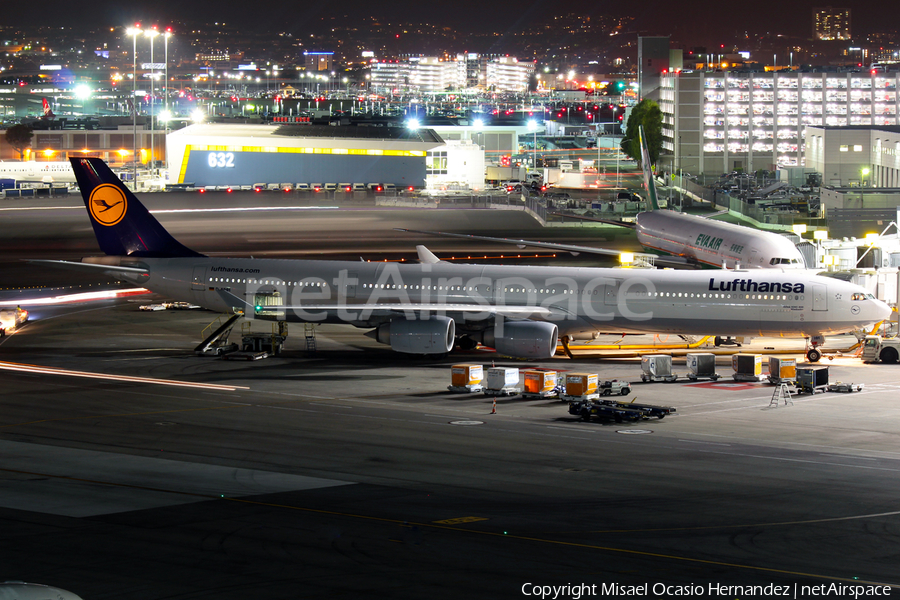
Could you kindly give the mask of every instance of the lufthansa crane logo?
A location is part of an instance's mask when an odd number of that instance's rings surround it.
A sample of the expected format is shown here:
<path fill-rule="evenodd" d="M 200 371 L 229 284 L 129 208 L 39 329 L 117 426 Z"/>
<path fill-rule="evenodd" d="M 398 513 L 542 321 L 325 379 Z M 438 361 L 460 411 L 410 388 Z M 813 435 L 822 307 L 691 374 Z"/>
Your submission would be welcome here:
<path fill-rule="evenodd" d="M 121 189 L 112 184 L 101 184 L 92 191 L 89 201 L 89 209 L 92 216 L 96 221 L 105 226 L 112 226 L 120 222 L 126 213 L 127 209 L 127 200 Z"/>

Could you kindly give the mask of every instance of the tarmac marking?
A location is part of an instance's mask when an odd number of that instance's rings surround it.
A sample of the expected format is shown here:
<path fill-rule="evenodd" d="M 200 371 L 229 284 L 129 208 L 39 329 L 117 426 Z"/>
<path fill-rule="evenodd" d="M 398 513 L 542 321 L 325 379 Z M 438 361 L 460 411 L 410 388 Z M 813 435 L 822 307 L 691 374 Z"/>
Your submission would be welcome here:
<path fill-rule="evenodd" d="M 223 500 L 255 505 L 319 514 L 396 524 L 406 527 L 427 527 L 465 534 L 539 543 L 552 545 L 587 549 L 626 555 L 659 558 L 690 563 L 712 565 L 758 572 L 775 573 L 799 577 L 806 577 L 830 581 L 840 581 L 858 584 L 884 585 L 900 589 L 900 584 L 896 584 L 812 573 L 737 563 L 733 563 L 676 555 L 583 543 L 529 536 L 511 534 L 507 531 L 483 531 L 432 522 L 415 522 L 404 520 L 364 515 L 257 501 L 244 498 L 222 497 Z M 796 522 L 797 524 L 880 517 L 899 515 L 900 511 L 885 513 Z"/>
<path fill-rule="evenodd" d="M 93 372 L 77 371 L 58 368 L 7 362 L 0 362 L 0 370 L 4 370 L 38 374 L 64 376 L 108 380 L 131 383 L 146 383 L 160 385 L 226 391 L 248 390 L 251 388 L 244 386 L 240 386 L 202 383 L 174 380 L 110 374 Z"/>

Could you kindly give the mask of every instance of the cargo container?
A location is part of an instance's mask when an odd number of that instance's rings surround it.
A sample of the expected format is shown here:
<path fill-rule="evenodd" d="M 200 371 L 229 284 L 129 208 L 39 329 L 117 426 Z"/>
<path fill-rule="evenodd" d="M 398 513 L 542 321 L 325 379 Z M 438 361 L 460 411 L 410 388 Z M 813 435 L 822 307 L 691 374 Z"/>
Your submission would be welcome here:
<path fill-rule="evenodd" d="M 557 385 L 558 381 L 558 376 L 556 371 L 533 370 L 526 370 L 521 372 L 523 383 L 523 390 L 522 395 L 524 398 L 535 399 L 553 397 L 558 395 Z"/>
<path fill-rule="evenodd" d="M 716 358 L 715 354 L 709 353 L 688 353 L 686 356 L 686 364 L 689 370 L 687 377 L 692 380 L 706 379 L 717 380 L 720 376 L 716 371 Z"/>
<path fill-rule="evenodd" d="M 768 366 L 768 381 L 774 384 L 793 383 L 796 381 L 796 358 L 791 358 L 769 357 Z"/>
<path fill-rule="evenodd" d="M 519 393 L 518 387 L 519 379 L 519 369 L 510 367 L 492 367 L 487 370 L 484 391 L 484 395 L 495 396 L 502 396 L 515 395 Z"/>
<path fill-rule="evenodd" d="M 813 394 L 826 391 L 829 384 L 829 366 L 816 366 L 814 367 L 797 367 L 796 374 L 798 393 L 804 392 Z"/>
<path fill-rule="evenodd" d="M 646 355 L 641 357 L 641 361 L 642 373 L 641 378 L 643 382 L 658 381 L 664 381 L 669 382 L 677 380 L 677 375 L 672 372 L 672 357 L 669 355 L 659 354 L 657 355 Z"/>
<path fill-rule="evenodd" d="M 483 365 L 477 364 L 459 364 L 451 366 L 451 385 L 447 387 L 449 391 L 459 393 L 469 393 L 483 391 L 483 386 L 484 372 Z"/>
<path fill-rule="evenodd" d="M 567 373 L 565 377 L 565 388 L 564 399 L 570 401 L 599 398 L 598 387 L 598 375 L 594 373 Z"/>
<path fill-rule="evenodd" d="M 762 355 L 754 354 L 736 354 L 732 356 L 732 364 L 734 372 L 733 379 L 736 381 L 761 381 L 763 377 L 762 374 Z"/>

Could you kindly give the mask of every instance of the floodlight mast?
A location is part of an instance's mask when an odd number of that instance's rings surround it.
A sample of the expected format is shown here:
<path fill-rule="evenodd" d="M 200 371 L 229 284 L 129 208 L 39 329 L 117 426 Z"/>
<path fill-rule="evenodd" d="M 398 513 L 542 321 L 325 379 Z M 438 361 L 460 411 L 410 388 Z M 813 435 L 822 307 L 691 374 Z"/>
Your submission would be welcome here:
<path fill-rule="evenodd" d="M 135 104 L 136 92 L 136 37 L 142 33 L 139 22 L 135 26 L 127 29 L 127 34 L 133 37 L 133 90 L 131 102 L 131 109 L 133 117 L 133 146 L 132 163 L 133 173 L 132 186 L 136 190 L 137 152 L 137 137 L 136 122 L 137 112 Z"/>

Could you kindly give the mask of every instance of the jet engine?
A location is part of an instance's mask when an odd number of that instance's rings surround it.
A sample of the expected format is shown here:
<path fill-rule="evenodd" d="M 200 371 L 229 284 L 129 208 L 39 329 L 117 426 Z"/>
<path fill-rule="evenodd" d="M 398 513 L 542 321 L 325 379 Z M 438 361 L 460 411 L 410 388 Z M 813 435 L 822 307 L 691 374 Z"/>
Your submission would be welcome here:
<path fill-rule="evenodd" d="M 444 354 L 450 352 L 454 344 L 455 336 L 455 324 L 453 319 L 443 316 L 432 316 L 426 319 L 416 319 L 396 318 L 365 334 L 381 343 L 389 344 L 394 351 L 413 354 Z"/>
<path fill-rule="evenodd" d="M 497 332 L 495 328 L 488 329 L 483 333 L 482 343 L 495 349 L 500 353 L 508 356 L 528 358 L 550 358 L 555 354 L 558 340 L 558 327 L 554 324 L 546 322 L 528 321 L 510 321 L 503 324 L 501 337 L 496 336 Z"/>

